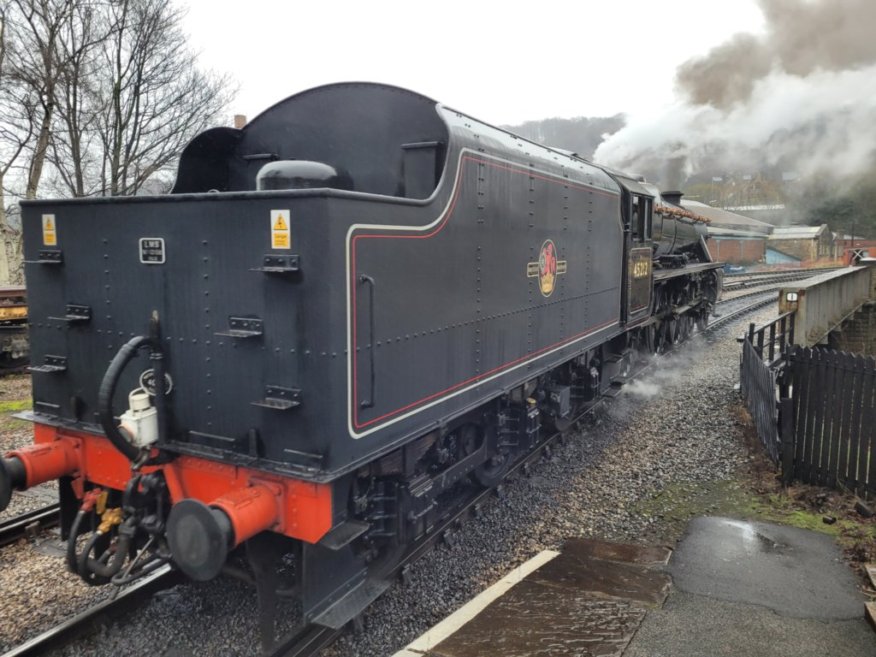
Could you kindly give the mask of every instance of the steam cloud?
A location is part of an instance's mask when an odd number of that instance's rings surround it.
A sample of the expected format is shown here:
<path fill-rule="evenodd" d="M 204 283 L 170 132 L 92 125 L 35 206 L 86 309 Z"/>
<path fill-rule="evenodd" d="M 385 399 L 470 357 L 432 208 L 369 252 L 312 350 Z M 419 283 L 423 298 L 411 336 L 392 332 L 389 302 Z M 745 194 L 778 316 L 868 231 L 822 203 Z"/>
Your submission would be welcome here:
<path fill-rule="evenodd" d="M 702 57 L 687 61 L 677 70 L 676 83 L 681 99 L 663 115 L 649 120 L 631 121 L 628 126 L 606 139 L 595 153 L 595 160 L 608 165 L 657 177 L 664 188 L 680 186 L 691 173 L 705 168 L 752 169 L 778 167 L 804 176 L 829 172 L 836 178 L 855 174 L 872 165 L 876 151 L 876 39 L 872 30 L 876 22 L 875 0 L 759 0 L 767 23 L 765 35 L 737 34 Z"/>

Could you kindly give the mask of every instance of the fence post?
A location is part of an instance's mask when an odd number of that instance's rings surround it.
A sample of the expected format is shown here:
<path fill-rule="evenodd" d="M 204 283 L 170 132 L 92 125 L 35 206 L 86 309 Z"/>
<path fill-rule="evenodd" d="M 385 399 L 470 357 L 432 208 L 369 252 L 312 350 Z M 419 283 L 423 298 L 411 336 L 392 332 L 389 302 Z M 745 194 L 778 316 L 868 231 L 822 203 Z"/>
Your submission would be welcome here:
<path fill-rule="evenodd" d="M 780 329 L 779 352 L 784 353 L 785 348 L 788 338 L 787 332 L 788 326 L 788 318 L 786 314 L 783 314 L 780 323 Z"/>
<path fill-rule="evenodd" d="M 782 484 L 786 487 L 790 484 L 793 478 L 794 458 L 794 433 L 793 400 L 784 396 L 780 401 L 779 420 L 781 436 L 782 462 Z"/>

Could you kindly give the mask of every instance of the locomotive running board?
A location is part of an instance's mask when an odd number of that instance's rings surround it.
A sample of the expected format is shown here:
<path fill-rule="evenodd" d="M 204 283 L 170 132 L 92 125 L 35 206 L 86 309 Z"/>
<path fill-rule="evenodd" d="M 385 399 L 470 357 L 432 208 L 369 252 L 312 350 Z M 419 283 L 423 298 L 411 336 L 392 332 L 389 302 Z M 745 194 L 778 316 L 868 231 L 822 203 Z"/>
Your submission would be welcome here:
<path fill-rule="evenodd" d="M 391 586 L 391 581 L 373 578 L 368 578 L 355 588 L 350 591 L 323 613 L 313 619 L 313 623 L 335 630 L 339 629 L 358 616 L 373 602 Z"/>
<path fill-rule="evenodd" d="M 352 520 L 347 520 L 333 529 L 319 541 L 319 545 L 323 546 L 335 551 L 341 549 L 366 532 L 370 527 L 369 523 Z"/>

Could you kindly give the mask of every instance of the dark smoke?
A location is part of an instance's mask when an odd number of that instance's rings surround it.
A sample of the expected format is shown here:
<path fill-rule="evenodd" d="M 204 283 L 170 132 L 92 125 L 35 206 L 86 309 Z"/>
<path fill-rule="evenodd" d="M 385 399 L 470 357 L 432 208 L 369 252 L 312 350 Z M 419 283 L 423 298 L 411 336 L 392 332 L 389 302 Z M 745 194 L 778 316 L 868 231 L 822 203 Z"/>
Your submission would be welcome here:
<path fill-rule="evenodd" d="M 738 34 L 701 57 L 684 62 L 676 72 L 679 100 L 658 117 L 638 118 L 633 112 L 626 127 L 608 138 L 595 153 L 596 160 L 614 167 L 648 175 L 665 188 L 679 186 L 692 175 L 709 176 L 735 171 L 751 175 L 766 172 L 793 172 L 801 177 L 856 177 L 873 167 L 876 150 L 876 0 L 759 0 L 766 24 L 764 35 Z"/>
<path fill-rule="evenodd" d="M 678 70 L 676 76 L 677 85 L 692 103 L 696 105 L 710 104 L 720 108 L 728 108 L 735 102 L 750 98 L 755 82 L 769 74 L 771 67 L 767 51 L 759 38 L 751 35 L 740 34 L 735 36 L 727 43 L 714 48 L 707 56 L 685 62 Z"/>
<path fill-rule="evenodd" d="M 710 104 L 719 108 L 728 108 L 736 103 L 749 101 L 756 83 L 776 70 L 804 78 L 817 71 L 839 71 L 860 68 L 876 62 L 876 2 L 872 0 L 824 0 L 817 2 L 794 0 L 759 0 L 768 29 L 763 36 L 740 34 L 709 52 L 706 56 L 688 61 L 679 67 L 676 80 L 679 88 L 694 105 Z"/>

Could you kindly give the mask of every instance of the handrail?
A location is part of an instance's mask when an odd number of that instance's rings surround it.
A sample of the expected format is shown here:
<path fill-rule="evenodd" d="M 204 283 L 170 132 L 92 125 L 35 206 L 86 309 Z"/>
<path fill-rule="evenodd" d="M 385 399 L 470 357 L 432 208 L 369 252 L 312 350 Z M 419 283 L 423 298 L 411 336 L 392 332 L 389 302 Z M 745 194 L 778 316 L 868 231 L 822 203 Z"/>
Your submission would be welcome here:
<path fill-rule="evenodd" d="M 772 321 L 758 328 L 754 323 L 750 323 L 746 338 L 756 350 L 759 356 L 772 367 L 781 361 L 786 346 L 794 344 L 796 317 L 796 310 L 791 310 L 780 315 Z"/>

